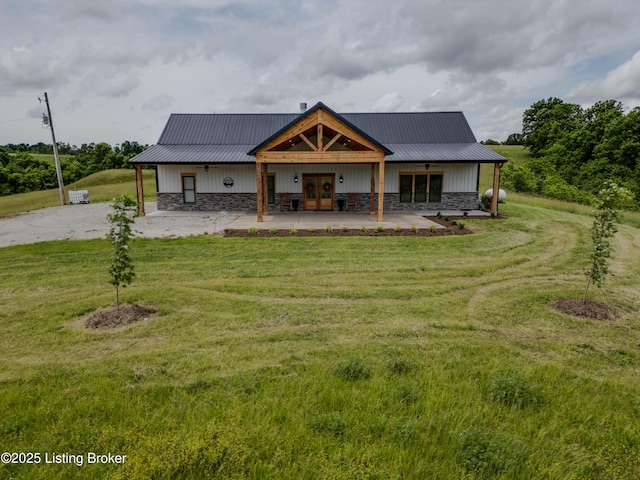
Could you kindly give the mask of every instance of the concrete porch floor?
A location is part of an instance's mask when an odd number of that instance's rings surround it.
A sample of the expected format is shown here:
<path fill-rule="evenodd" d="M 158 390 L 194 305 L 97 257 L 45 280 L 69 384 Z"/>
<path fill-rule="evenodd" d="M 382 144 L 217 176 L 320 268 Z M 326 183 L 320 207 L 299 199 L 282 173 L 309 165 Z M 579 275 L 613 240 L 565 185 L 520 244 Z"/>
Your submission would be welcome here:
<path fill-rule="evenodd" d="M 294 228 L 300 230 L 306 230 L 310 228 L 323 229 L 330 226 L 334 229 L 340 229 L 344 228 L 357 229 L 364 227 L 372 229 L 381 224 L 386 229 L 393 229 L 397 227 L 407 229 L 414 226 L 420 229 L 427 229 L 433 226 L 437 228 L 445 228 L 440 225 L 427 219 L 423 215 L 430 215 L 435 216 L 438 212 L 384 212 L 384 222 L 377 222 L 377 215 L 371 215 L 367 212 L 342 212 L 338 211 L 326 212 L 309 211 L 279 212 L 271 212 L 263 217 L 263 222 L 257 222 L 257 211 L 246 213 L 228 225 L 227 229 L 244 230 L 255 227 L 261 230 L 268 230 L 274 228 L 281 230 L 289 230 Z M 441 211 L 442 215 L 452 216 L 463 215 L 463 211 Z M 487 215 L 486 212 L 471 211 L 467 214 L 471 216 Z"/>

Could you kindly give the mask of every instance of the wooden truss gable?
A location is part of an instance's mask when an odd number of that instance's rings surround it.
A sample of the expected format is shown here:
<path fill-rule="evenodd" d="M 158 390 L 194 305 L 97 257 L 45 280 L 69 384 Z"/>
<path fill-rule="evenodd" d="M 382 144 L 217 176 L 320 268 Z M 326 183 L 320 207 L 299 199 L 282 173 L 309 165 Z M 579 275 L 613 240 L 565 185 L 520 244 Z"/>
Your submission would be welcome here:
<path fill-rule="evenodd" d="M 257 162 L 274 163 L 367 163 L 383 161 L 384 153 L 379 147 L 364 136 L 346 125 L 333 115 L 321 108 L 319 108 L 274 138 L 256 152 L 256 158 Z"/>

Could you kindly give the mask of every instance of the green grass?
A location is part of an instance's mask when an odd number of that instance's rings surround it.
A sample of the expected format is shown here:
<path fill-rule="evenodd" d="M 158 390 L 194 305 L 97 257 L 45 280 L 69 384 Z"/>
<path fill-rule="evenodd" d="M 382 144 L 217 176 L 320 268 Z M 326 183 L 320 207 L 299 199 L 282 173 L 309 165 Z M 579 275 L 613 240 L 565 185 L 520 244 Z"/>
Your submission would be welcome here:
<path fill-rule="evenodd" d="M 507 193 L 507 202 L 547 208 L 555 210 L 586 215 L 590 215 L 592 211 L 592 207 L 575 203 L 529 194 L 514 192 L 503 187 Z M 487 146 L 506 158 L 511 162 L 518 164 L 524 163 L 532 157 L 523 146 L 515 146 L 497 145 L 495 146 Z M 493 187 L 493 164 L 482 164 L 480 175 L 480 193 L 484 193 L 488 189 Z M 640 212 L 632 211 L 625 211 L 620 213 L 620 218 L 623 223 L 640 228 Z"/>
<path fill-rule="evenodd" d="M 125 465 L 0 465 L 0 478 L 250 478 L 299 479 L 416 478 L 636 478 L 640 475 L 639 326 L 640 231 L 623 225 L 614 240 L 613 277 L 589 295 L 618 307 L 624 316 L 613 324 L 577 319 L 557 314 L 546 306 L 554 298 L 579 296 L 584 286 L 590 223 L 589 217 L 511 202 L 501 207 L 509 219 L 498 221 L 465 220 L 476 235 L 447 237 L 220 238 L 216 237 L 132 241 L 132 253 L 139 278 L 122 293 L 127 301 L 141 300 L 160 309 L 156 317 L 116 333 L 87 333 L 76 328 L 77 317 L 116 300 L 108 280 L 109 244 L 105 241 L 54 242 L 0 249 L 0 435 L 3 451 L 84 454 L 92 452 L 128 455 Z"/>
<path fill-rule="evenodd" d="M 88 189 L 90 201 L 94 203 L 111 201 L 117 195 L 127 193 L 135 197 L 136 193 L 135 176 L 135 171 L 128 169 L 118 169 L 99 172 L 64 187 L 68 198 L 68 191 L 75 189 Z M 58 188 L 49 190 L 6 196 L 0 196 L 0 217 L 21 212 L 60 205 L 60 197 Z M 155 201 L 155 172 L 151 170 L 143 170 L 143 176 L 145 199 Z"/>
<path fill-rule="evenodd" d="M 48 162 L 52 164 L 52 165 L 55 164 L 55 158 L 53 154 L 45 154 L 29 153 L 29 155 L 35 159 L 39 160 L 43 160 Z M 71 159 L 74 157 L 71 155 L 59 155 L 59 157 L 61 161 Z"/>

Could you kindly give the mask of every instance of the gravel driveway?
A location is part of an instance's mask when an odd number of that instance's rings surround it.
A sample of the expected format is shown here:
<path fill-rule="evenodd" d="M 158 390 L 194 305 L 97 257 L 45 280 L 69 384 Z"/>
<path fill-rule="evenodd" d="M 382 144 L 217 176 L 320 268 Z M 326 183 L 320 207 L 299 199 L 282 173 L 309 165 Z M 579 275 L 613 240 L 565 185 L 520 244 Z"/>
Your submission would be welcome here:
<path fill-rule="evenodd" d="M 97 203 L 86 205 L 71 205 L 47 208 L 6 217 L 0 218 L 0 247 L 56 240 L 71 240 L 105 238 L 109 228 L 107 216 L 112 210 L 109 203 Z M 245 212 L 158 212 L 156 202 L 146 202 L 145 207 L 147 215 L 136 219 L 135 228 L 139 233 L 138 237 L 154 238 L 179 237 L 209 233 L 222 233 L 229 224 L 241 216 Z"/>

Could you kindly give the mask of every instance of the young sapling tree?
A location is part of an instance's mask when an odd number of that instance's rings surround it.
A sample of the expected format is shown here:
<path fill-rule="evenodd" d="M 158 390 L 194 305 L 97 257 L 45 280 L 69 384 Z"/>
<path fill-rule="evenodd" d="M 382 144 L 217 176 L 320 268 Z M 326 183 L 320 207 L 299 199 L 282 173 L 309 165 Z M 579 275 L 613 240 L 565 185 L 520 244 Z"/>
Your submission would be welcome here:
<path fill-rule="evenodd" d="M 119 308 L 119 286 L 125 287 L 131 283 L 135 277 L 134 266 L 129 255 L 129 240 L 134 234 L 132 227 L 133 222 L 138 215 L 138 208 L 137 204 L 133 198 L 126 194 L 115 197 L 111 206 L 114 212 L 107 216 L 111 228 L 106 236 L 113 246 L 114 250 L 111 258 L 110 275 L 110 283 L 115 287 L 116 293 L 116 304 L 118 310 Z"/>
<path fill-rule="evenodd" d="M 591 264 L 586 271 L 587 281 L 582 302 L 586 301 L 588 290 L 592 283 L 600 288 L 609 272 L 607 260 L 611 255 L 612 248 L 608 239 L 613 236 L 617 231 L 616 225 L 618 210 L 624 206 L 631 198 L 630 191 L 612 182 L 607 182 L 601 190 L 595 203 L 594 218 L 591 235 L 593 243 L 593 250 L 590 256 Z"/>

